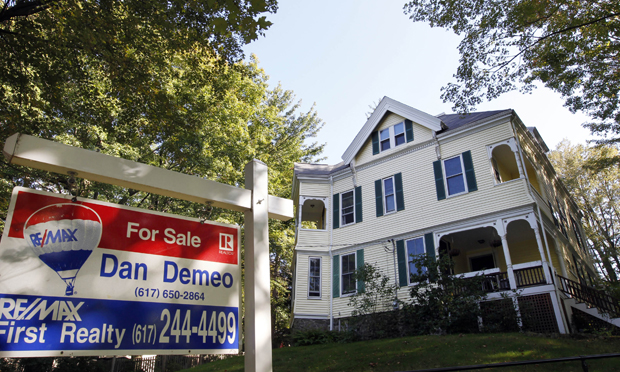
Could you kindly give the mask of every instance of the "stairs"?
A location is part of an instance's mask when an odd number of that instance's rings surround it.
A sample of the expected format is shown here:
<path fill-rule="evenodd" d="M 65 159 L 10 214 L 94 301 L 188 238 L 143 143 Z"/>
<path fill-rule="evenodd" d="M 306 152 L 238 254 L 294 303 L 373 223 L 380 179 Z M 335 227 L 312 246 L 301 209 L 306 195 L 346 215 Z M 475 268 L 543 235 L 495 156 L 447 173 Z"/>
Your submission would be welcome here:
<path fill-rule="evenodd" d="M 620 304 L 613 298 L 604 292 L 597 289 L 569 279 L 561 276 L 557 275 L 558 283 L 557 287 L 563 294 L 562 299 L 565 305 L 565 309 L 572 315 L 572 309 L 576 309 L 586 314 L 594 317 L 600 320 L 620 328 Z"/>
<path fill-rule="evenodd" d="M 609 314 L 603 313 L 596 307 L 591 307 L 586 304 L 582 302 L 578 302 L 575 298 L 564 298 L 564 304 L 570 307 L 581 311 L 589 315 L 618 327 L 620 327 L 620 317 L 615 318 L 611 318 Z"/>

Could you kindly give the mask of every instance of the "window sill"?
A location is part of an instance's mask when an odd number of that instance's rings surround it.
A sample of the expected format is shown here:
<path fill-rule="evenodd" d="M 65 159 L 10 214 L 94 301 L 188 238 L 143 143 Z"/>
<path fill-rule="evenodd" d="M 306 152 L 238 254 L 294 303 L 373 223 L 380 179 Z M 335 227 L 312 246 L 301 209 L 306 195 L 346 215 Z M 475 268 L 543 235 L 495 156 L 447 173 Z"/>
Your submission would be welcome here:
<path fill-rule="evenodd" d="M 308 296 L 307 299 L 310 300 L 322 300 L 322 297 L 320 296 Z"/>
<path fill-rule="evenodd" d="M 494 186 L 499 186 L 507 184 L 516 182 L 517 181 L 523 180 L 524 178 L 520 177 L 522 178 L 511 179 L 513 180 L 504 181 L 500 183 L 495 182 Z"/>

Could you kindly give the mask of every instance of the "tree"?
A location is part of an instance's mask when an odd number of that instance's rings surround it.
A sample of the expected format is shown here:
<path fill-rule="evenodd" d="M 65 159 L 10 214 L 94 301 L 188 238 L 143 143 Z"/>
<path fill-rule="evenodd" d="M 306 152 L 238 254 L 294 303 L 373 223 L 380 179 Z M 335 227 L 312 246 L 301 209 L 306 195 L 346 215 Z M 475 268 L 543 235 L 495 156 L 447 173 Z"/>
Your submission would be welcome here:
<path fill-rule="evenodd" d="M 398 288 L 390 277 L 386 275 L 377 267 L 368 263 L 364 263 L 362 267 L 356 270 L 355 277 L 358 283 L 364 282 L 363 288 L 359 287 L 357 292 L 349 300 L 348 306 L 353 307 L 351 324 L 359 339 L 374 339 L 390 337 L 397 337 L 402 334 L 398 324 L 399 313 L 395 309 L 400 305 L 396 295 Z"/>
<path fill-rule="evenodd" d="M 530 92 L 538 82 L 561 94 L 571 112 L 582 111 L 594 120 L 586 125 L 594 134 L 611 135 L 616 137 L 600 139 L 601 143 L 619 142 L 620 128 L 620 2 L 613 0 L 588 1 L 558 0 L 411 0 L 403 8 L 412 20 L 429 22 L 432 27 L 450 28 L 458 35 L 464 35 L 459 45 L 460 63 L 455 75 L 457 83 L 448 83 L 443 89 L 442 98 L 455 104 L 454 109 L 460 112 L 470 111 L 485 98 L 491 100 L 506 92 L 519 89 L 523 92 Z"/>
<path fill-rule="evenodd" d="M 426 255 L 419 255 L 409 258 L 416 268 L 416 273 L 410 273 L 411 286 L 409 290 L 411 299 L 403 308 L 406 327 L 411 334 L 445 334 L 471 332 L 478 332 L 478 319 L 482 314 L 479 304 L 487 297 L 483 289 L 484 276 L 479 276 L 468 278 L 449 274 L 453 265 L 451 258 L 447 255 L 442 256 L 437 260 Z"/>
<path fill-rule="evenodd" d="M 558 175 L 574 198 L 583 215 L 583 221 L 589 249 L 595 253 L 599 269 L 605 280 L 615 286 L 619 285 L 620 265 L 620 169 L 618 165 L 612 165 L 601 168 L 597 166 L 603 160 L 618 157 L 618 149 L 615 145 L 601 146 L 585 146 L 581 144 L 573 145 L 565 139 L 558 145 L 557 149 L 549 154 L 549 158 Z"/>
<path fill-rule="evenodd" d="M 259 36 L 270 24 L 261 13 L 276 12 L 276 0 L 230 1 L 135 0 L 119 1 L 107 0 L 91 1 L 69 0 L 0 0 L 0 58 L 2 65 L 0 72 L 0 139 L 26 128 L 32 133 L 47 138 L 64 131 L 57 127 L 72 122 L 97 124 L 111 134 L 127 137 L 131 135 L 161 133 L 164 137 L 178 129 L 171 120 L 198 110 L 186 96 L 183 103 L 175 95 L 180 80 L 192 79 L 192 83 L 204 85 L 214 101 L 229 90 L 221 83 L 231 80 L 218 78 L 223 74 L 230 75 L 236 67 L 240 73 L 249 71 L 232 63 L 242 58 L 241 46 Z M 187 119 L 182 128 L 189 132 L 198 130 L 200 121 Z M 130 132 L 119 133 L 118 127 L 132 123 Z"/>
<path fill-rule="evenodd" d="M 163 89 L 156 105 L 136 97 L 135 102 L 109 99 L 104 92 L 110 81 L 91 70 L 93 86 L 101 88 L 102 92 L 84 98 L 77 87 L 69 82 L 63 86 L 63 95 L 76 98 L 65 101 L 63 109 L 76 115 L 49 117 L 54 110 L 45 105 L 40 117 L 54 123 L 41 132 L 37 120 L 23 120 L 19 128 L 20 132 L 39 136 L 68 144 L 173 170 L 242 187 L 244 183 L 243 165 L 255 158 L 269 165 L 269 193 L 290 198 L 294 162 L 316 161 L 324 146 L 310 141 L 323 126 L 314 109 L 300 113 L 292 92 L 279 87 L 268 89 L 267 78 L 256 62 L 229 66 L 210 63 L 210 58 L 194 64 L 194 56 L 175 56 L 175 73 L 158 75 Z M 160 211 L 243 225 L 243 214 L 137 191 L 78 179 L 73 189 L 69 186 L 66 175 L 50 174 L 36 170 L 7 164 L 3 158 L 0 170 L 0 230 L 4 224 L 11 190 L 15 185 L 65 193 Z M 274 313 L 280 314 L 273 326 L 287 327 L 290 296 L 292 253 L 294 230 L 291 223 L 272 223 L 270 227 Z M 2 127 L 3 140 L 12 133 Z"/>

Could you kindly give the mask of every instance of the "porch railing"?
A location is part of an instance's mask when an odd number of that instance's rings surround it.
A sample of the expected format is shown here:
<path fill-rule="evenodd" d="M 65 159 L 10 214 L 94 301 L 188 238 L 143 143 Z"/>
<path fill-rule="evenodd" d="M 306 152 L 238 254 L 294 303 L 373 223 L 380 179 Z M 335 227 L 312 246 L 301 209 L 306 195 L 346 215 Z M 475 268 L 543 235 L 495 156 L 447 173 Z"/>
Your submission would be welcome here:
<path fill-rule="evenodd" d="M 483 290 L 486 292 L 497 292 L 511 289 L 510 286 L 507 274 L 506 272 L 496 272 L 498 273 L 486 274 L 482 282 Z"/>
<path fill-rule="evenodd" d="M 514 272 L 517 288 L 521 288 L 533 286 L 538 285 L 542 285 L 547 284 L 546 281 L 542 266 L 536 266 L 534 267 L 530 267 L 519 269 L 515 269 Z"/>
<path fill-rule="evenodd" d="M 595 307 L 601 311 L 608 314 L 612 318 L 620 317 L 620 303 L 614 298 L 602 291 L 564 277 L 557 275 L 559 289 L 563 292 L 591 307 Z"/>

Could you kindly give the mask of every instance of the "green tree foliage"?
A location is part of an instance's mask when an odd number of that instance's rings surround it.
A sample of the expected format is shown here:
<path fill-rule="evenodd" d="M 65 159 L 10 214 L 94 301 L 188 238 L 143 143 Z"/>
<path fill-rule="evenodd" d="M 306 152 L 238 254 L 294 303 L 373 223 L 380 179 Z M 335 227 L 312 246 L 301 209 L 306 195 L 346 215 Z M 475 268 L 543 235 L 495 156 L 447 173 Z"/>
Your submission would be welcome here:
<path fill-rule="evenodd" d="M 609 166 L 605 160 L 618 157 L 618 149 L 615 145 L 599 146 L 585 146 L 581 144 L 573 145 L 565 139 L 558 145 L 557 149 L 549 154 L 549 158 L 557 173 L 572 195 L 583 214 L 583 220 L 588 246 L 595 254 L 599 269 L 605 280 L 618 287 L 620 271 L 620 171 L 618 164 Z M 597 166 L 602 162 L 607 164 L 602 168 Z"/>
<path fill-rule="evenodd" d="M 270 24 L 261 13 L 276 12 L 275 0 L 205 1 L 108 0 L 92 1 L 67 0 L 47 1 L 26 0 L 0 2 L 0 125 L 0 141 L 17 132 L 36 136 L 240 187 L 244 186 L 244 165 L 255 158 L 269 165 L 269 193 L 290 198 L 294 162 L 317 161 L 324 146 L 311 141 L 323 124 L 314 109 L 302 113 L 292 92 L 278 87 L 269 90 L 266 76 L 255 59 L 241 63 L 241 46 L 260 35 Z M 12 165 L 0 159 L 0 231 L 4 224 L 12 187 L 19 186 L 64 193 L 137 207 L 243 225 L 243 215 L 239 213 L 79 179 L 74 187 L 67 185 L 68 177 Z M 281 327 L 288 323 L 286 307 L 290 305 L 291 262 L 294 231 L 291 223 L 271 223 L 270 236 L 276 324 Z"/>
<path fill-rule="evenodd" d="M 443 89 L 442 99 L 454 102 L 456 111 L 467 112 L 485 99 L 491 100 L 506 92 L 517 89 L 527 93 L 539 82 L 562 95 L 568 108 L 573 112 L 582 111 L 594 120 L 587 125 L 594 133 L 616 135 L 601 142 L 620 142 L 620 108 L 619 104 L 620 84 L 620 3 L 616 0 L 584 1 L 562 0 L 411 0 L 403 8 L 413 21 L 429 22 L 431 26 L 451 29 L 458 35 L 464 35 L 459 46 L 460 64 L 455 75 L 457 83 L 449 83 Z"/>
<path fill-rule="evenodd" d="M 420 334 L 445 334 L 471 332 L 478 332 L 478 318 L 482 315 L 479 304 L 487 297 L 483 289 L 483 283 L 484 277 L 480 276 L 469 278 L 464 278 L 454 275 L 448 275 L 453 264 L 452 260 L 446 255 L 437 260 L 424 254 L 412 258 L 418 272 L 411 274 L 413 284 L 410 287 L 411 300 L 403 306 L 405 324 L 411 335 Z"/>
<path fill-rule="evenodd" d="M 354 308 L 352 312 L 352 326 L 358 335 L 358 339 L 375 339 L 389 337 L 396 337 L 400 335 L 398 318 L 399 313 L 392 310 L 399 305 L 396 295 L 398 287 L 389 276 L 385 275 L 380 269 L 373 265 L 365 263 L 363 267 L 357 270 L 355 274 L 356 280 L 364 282 L 364 288 L 351 297 L 350 297 L 348 305 Z"/>

